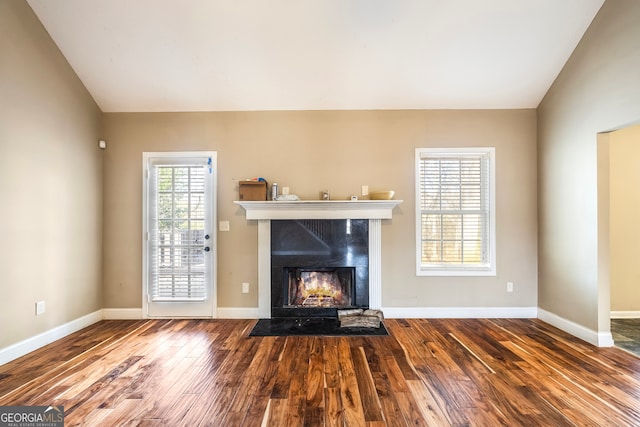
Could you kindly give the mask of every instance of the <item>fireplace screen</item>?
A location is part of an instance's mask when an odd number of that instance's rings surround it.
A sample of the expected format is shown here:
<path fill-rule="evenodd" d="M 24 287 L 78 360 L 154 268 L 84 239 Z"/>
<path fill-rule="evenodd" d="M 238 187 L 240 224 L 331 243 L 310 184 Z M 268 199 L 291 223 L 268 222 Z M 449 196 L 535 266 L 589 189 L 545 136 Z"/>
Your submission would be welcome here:
<path fill-rule="evenodd" d="M 323 268 L 319 269 L 299 268 L 286 268 L 285 278 L 287 278 L 288 294 L 288 302 L 287 307 L 352 307 L 354 276 L 354 268 L 350 267 L 339 267 L 337 268 Z"/>

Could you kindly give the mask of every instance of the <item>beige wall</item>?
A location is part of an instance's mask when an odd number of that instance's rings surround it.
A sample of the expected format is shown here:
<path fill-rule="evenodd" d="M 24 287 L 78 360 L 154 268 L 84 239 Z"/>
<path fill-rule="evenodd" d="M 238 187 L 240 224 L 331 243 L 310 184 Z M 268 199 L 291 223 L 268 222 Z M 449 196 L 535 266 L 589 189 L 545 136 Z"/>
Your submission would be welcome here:
<path fill-rule="evenodd" d="M 610 245 L 611 311 L 640 311 L 640 169 L 639 165 L 640 153 L 640 126 L 635 126 L 611 133 L 609 141 L 610 145 L 609 153 L 610 159 Z"/>
<path fill-rule="evenodd" d="M 99 110 L 24 1 L 0 0 L 0 125 L 0 195 L 4 203 L 0 215 L 0 291 L 9 296 L 0 303 L 0 349 L 101 308 L 141 307 L 141 156 L 143 151 L 184 150 L 217 150 L 219 157 L 219 219 L 231 221 L 231 232 L 219 234 L 219 307 L 256 307 L 257 228 L 232 201 L 237 198 L 237 180 L 260 175 L 284 185 L 304 198 L 315 198 L 320 190 L 328 188 L 334 198 L 345 198 L 367 184 L 373 189 L 393 188 L 404 202 L 383 225 L 383 305 L 389 307 L 539 307 L 568 320 L 597 331 L 608 331 L 610 283 L 601 279 L 600 238 L 608 234 L 599 229 L 598 133 L 617 129 L 640 120 L 640 25 L 640 2 L 633 0 L 607 0 L 537 111 L 401 111 L 106 114 L 101 117 Z M 498 276 L 479 278 L 415 277 L 413 180 L 415 147 L 466 145 L 497 146 Z M 46 300 L 47 314 L 35 318 L 34 302 Z M 101 153 L 95 145 L 99 136 L 107 136 L 110 148 Z M 240 282 L 251 282 L 252 293 L 240 293 Z M 515 282 L 515 293 L 505 293 L 506 281 Z"/>
<path fill-rule="evenodd" d="M 564 68 L 538 108 L 539 250 L 539 307 L 555 315 L 595 331 L 609 332 L 609 284 L 599 280 L 599 261 L 598 220 L 598 133 L 615 129 L 640 120 L 640 27 L 640 3 L 636 0 L 607 0 Z"/>
<path fill-rule="evenodd" d="M 243 210 L 236 205 L 238 180 L 260 176 L 284 186 L 305 199 L 317 199 L 320 190 L 329 189 L 333 199 L 346 199 L 352 194 L 359 194 L 361 185 L 366 184 L 372 189 L 395 189 L 397 198 L 405 201 L 394 212 L 393 220 L 383 221 L 382 234 L 383 248 L 382 257 L 383 307 L 533 307 L 537 306 L 536 143 L 536 118 L 534 110 L 484 111 L 349 111 L 194 113 L 104 114 L 104 127 L 109 146 L 105 153 L 104 218 L 104 279 L 106 308 L 141 308 L 141 206 L 142 190 L 141 165 L 143 151 L 213 150 L 218 152 L 218 220 L 230 220 L 231 232 L 218 232 L 218 307 L 257 307 L 257 223 L 245 220 Z M 497 277 L 459 278 L 415 277 L 414 161 L 415 147 L 495 146 L 497 166 Z M 251 283 L 250 294 L 241 294 L 241 282 Z M 506 281 L 515 282 L 515 293 L 506 293 Z"/>
<path fill-rule="evenodd" d="M 0 0 L 0 197 L 2 201 L 0 211 L 0 294 L 0 348 L 34 336 L 99 309 L 102 305 L 101 237 L 102 229 L 102 170 L 101 153 L 97 147 L 101 117 L 99 110 L 27 4 L 22 1 Z M 45 315 L 35 316 L 35 301 L 46 301 Z"/>

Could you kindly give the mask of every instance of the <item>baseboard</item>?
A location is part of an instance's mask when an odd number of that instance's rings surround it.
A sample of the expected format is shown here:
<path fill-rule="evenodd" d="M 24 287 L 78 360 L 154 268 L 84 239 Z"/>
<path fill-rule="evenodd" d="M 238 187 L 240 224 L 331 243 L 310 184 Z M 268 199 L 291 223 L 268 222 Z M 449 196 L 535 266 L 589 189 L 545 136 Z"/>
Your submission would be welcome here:
<path fill-rule="evenodd" d="M 478 308 L 474 307 L 464 308 L 436 308 L 414 307 L 382 307 L 383 314 L 387 318 L 537 318 L 537 307 L 488 307 Z M 217 308 L 217 317 L 231 319 L 256 319 L 260 317 L 258 308 L 231 307 Z"/>
<path fill-rule="evenodd" d="M 538 318 L 543 321 L 587 342 L 599 347 L 610 347 L 614 345 L 613 338 L 611 332 L 598 332 L 583 326 L 574 322 L 542 309 L 538 307 Z"/>
<path fill-rule="evenodd" d="M 107 308 L 102 310 L 103 317 L 101 317 L 105 320 L 136 320 L 143 319 L 143 310 L 140 308 Z"/>
<path fill-rule="evenodd" d="M 640 318 L 640 311 L 611 311 L 610 316 L 610 318 L 614 319 L 635 318 Z"/>
<path fill-rule="evenodd" d="M 22 341 L 4 348 L 0 350 L 0 365 L 7 363 L 31 352 L 73 333 L 102 320 L 103 318 L 102 309 L 81 317 L 42 333 Z"/>
<path fill-rule="evenodd" d="M 383 314 L 387 318 L 537 318 L 537 307 L 382 307 Z"/>
<path fill-rule="evenodd" d="M 256 319 L 260 318 L 259 312 L 259 308 L 243 307 L 217 307 L 217 318 L 226 319 Z"/>
<path fill-rule="evenodd" d="M 537 307 L 486 307 L 478 308 L 474 307 L 454 308 L 396 307 L 383 307 L 382 310 L 385 317 L 390 318 L 537 318 Z M 231 307 L 219 307 L 217 310 L 218 318 L 237 319 L 256 319 L 260 317 L 258 308 Z"/>
<path fill-rule="evenodd" d="M 244 307 L 217 307 L 217 318 L 228 319 L 257 319 L 260 317 L 258 308 Z M 102 310 L 104 320 L 135 320 L 144 318 L 142 308 L 111 308 Z"/>
<path fill-rule="evenodd" d="M 258 308 L 242 307 L 217 307 L 217 318 L 228 319 L 257 319 L 260 317 Z M 127 309 L 116 309 L 103 309 L 103 319 L 108 320 L 115 320 L 142 319 L 144 318 L 142 309 L 135 308 Z"/>

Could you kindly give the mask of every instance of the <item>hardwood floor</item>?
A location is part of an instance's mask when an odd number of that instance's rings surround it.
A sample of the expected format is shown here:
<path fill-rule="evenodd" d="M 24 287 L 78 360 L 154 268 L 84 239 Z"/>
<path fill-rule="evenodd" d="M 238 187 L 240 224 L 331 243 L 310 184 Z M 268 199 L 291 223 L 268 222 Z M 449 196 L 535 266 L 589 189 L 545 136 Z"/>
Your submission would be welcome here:
<path fill-rule="evenodd" d="M 390 337 L 247 337 L 255 320 L 175 320 L 103 321 L 0 367 L 0 405 L 65 405 L 65 425 L 108 426 L 129 425 L 152 426 L 409 426 L 640 426 L 640 359 L 618 348 L 596 348 L 540 321 L 529 319 L 409 319 L 386 319 Z"/>

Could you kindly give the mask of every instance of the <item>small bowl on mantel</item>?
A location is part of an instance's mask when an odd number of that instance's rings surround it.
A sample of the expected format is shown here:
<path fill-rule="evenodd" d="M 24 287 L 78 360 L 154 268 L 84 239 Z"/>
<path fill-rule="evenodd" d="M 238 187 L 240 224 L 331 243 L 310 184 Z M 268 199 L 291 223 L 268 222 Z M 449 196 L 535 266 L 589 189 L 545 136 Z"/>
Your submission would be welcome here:
<path fill-rule="evenodd" d="M 393 191 L 377 191 L 373 192 L 370 192 L 369 195 L 371 200 L 391 200 L 394 196 L 395 192 Z"/>

